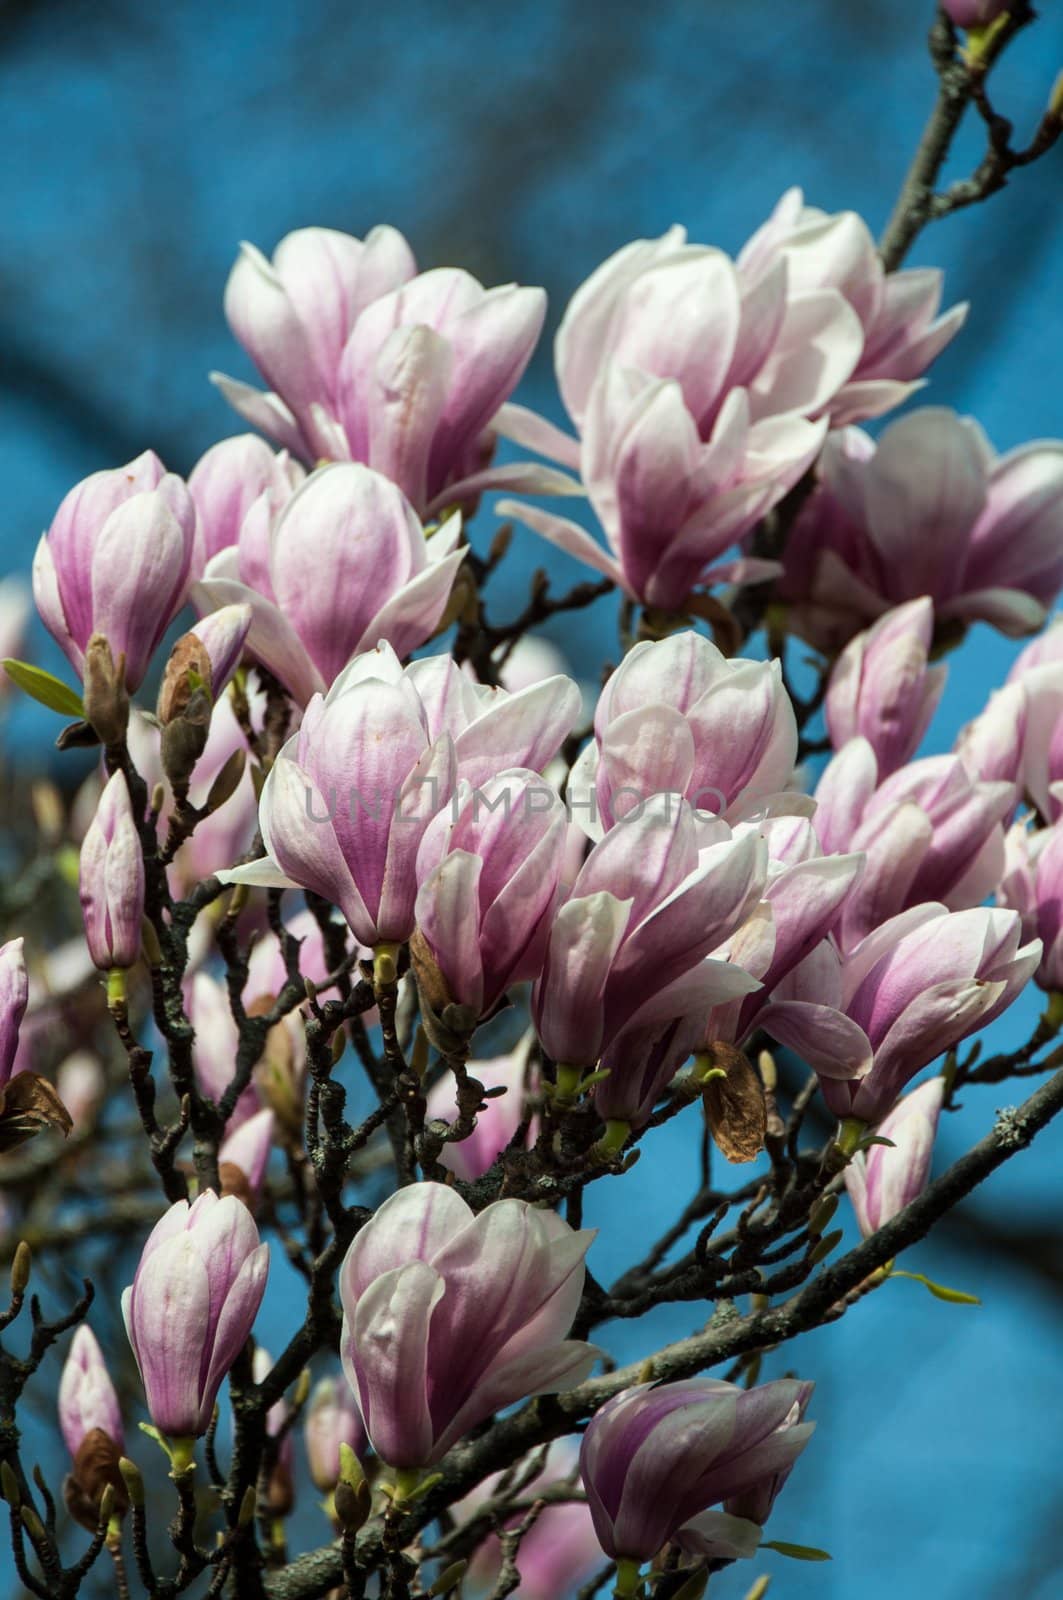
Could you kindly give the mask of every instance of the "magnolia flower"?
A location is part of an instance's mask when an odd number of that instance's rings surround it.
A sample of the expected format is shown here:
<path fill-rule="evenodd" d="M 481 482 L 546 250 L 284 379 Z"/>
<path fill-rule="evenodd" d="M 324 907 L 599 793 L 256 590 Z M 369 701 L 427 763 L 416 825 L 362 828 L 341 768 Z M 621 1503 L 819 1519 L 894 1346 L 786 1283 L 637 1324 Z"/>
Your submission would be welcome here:
<path fill-rule="evenodd" d="M 544 291 L 510 285 L 488 290 L 467 272 L 445 268 L 418 274 L 408 244 L 395 229 L 378 226 L 364 241 L 327 229 L 300 229 L 280 241 L 271 264 L 254 246 L 244 244 L 226 287 L 225 310 L 231 327 L 275 392 L 266 395 L 217 374 L 214 379 L 240 414 L 307 461 L 330 459 L 367 463 L 397 483 L 422 515 L 469 499 L 490 485 L 544 487 L 560 477 L 537 467 L 489 469 L 492 420 L 518 383 L 535 347 L 545 313 Z"/>
<path fill-rule="evenodd" d="M 338 906 L 358 941 L 367 946 L 405 941 L 413 932 L 417 850 L 430 820 L 450 799 L 455 787 L 455 747 L 448 733 L 431 740 L 423 706 L 391 653 L 375 652 L 356 659 L 324 698 L 317 694 L 306 709 L 299 732 L 283 747 L 263 787 L 258 815 L 267 857 L 219 874 L 222 881 L 309 889 Z"/>
<path fill-rule="evenodd" d="M 20 578 L 8 577 L 0 580 L 0 661 L 20 657 L 24 648 L 26 632 L 31 608 L 31 595 L 25 583 Z M 0 676 L 0 703 L 6 698 L 11 688 L 11 680 L 5 673 Z"/>
<path fill-rule="evenodd" d="M 535 1027 L 546 1051 L 565 1070 L 609 1066 L 609 1075 L 595 1090 L 601 1115 L 618 1120 L 641 1120 L 694 1041 L 673 1025 L 757 988 L 756 980 L 725 960 L 705 959 L 734 932 L 756 904 L 764 885 L 767 851 L 756 831 L 735 839 L 722 821 L 699 822 L 686 802 L 674 795 L 658 795 L 642 811 L 611 830 L 591 851 L 551 928 L 542 974 L 531 996 Z"/>
<path fill-rule="evenodd" d="M 61 1062 L 56 1074 L 56 1090 L 78 1131 L 83 1133 L 95 1118 L 106 1094 L 106 1078 L 103 1067 L 98 1057 L 89 1050 L 75 1050 Z"/>
<path fill-rule="evenodd" d="M 876 1125 L 888 1114 L 907 1083 L 926 1065 L 1001 1014 L 1016 998 L 1039 964 L 1042 946 L 1036 939 L 1020 948 L 1021 922 L 1017 912 L 979 907 L 951 913 L 939 904 L 924 904 L 884 921 L 844 958 L 826 941 L 780 983 L 758 1023 L 781 1043 L 793 1049 L 818 1073 L 826 1103 L 836 1115 Z"/>
<path fill-rule="evenodd" d="M 226 984 L 205 972 L 197 972 L 186 987 L 186 1011 L 194 1032 L 192 1055 L 196 1079 L 200 1091 L 216 1103 L 220 1102 L 234 1079 L 240 1042 L 239 1030 L 233 1016 Z M 261 1103 L 255 1086 L 252 1082 L 239 1096 L 227 1124 L 228 1133 L 232 1133 L 260 1111 Z"/>
<path fill-rule="evenodd" d="M 270 1108 L 264 1108 L 244 1118 L 235 1114 L 229 1121 L 227 1134 L 218 1151 L 219 1176 L 223 1194 L 234 1194 L 245 1202 L 254 1212 L 262 1188 L 274 1137 L 276 1115 Z"/>
<path fill-rule="evenodd" d="M 670 791 L 683 795 L 695 810 L 736 818 L 785 789 L 792 776 L 797 750 L 797 728 L 791 703 L 782 683 L 779 663 L 727 659 L 706 639 L 686 629 L 656 643 L 642 642 L 633 648 L 607 682 L 598 701 L 594 719 L 595 740 L 584 749 L 573 770 L 567 794 L 573 813 L 589 835 L 595 839 L 657 792 Z"/>
<path fill-rule="evenodd" d="M 24 953 L 24 941 L 21 937 L 6 942 L 0 948 L 0 1094 L 6 1088 L 15 1067 L 21 1025 L 29 1001 L 29 984 Z"/>
<path fill-rule="evenodd" d="M 459 776 L 475 787 L 484 784 L 505 769 L 521 767 L 540 773 L 556 753 L 580 714 L 581 699 L 578 687 L 569 677 L 556 673 L 514 690 L 476 683 L 459 669 L 450 655 L 438 655 L 414 661 L 402 672 L 393 651 L 382 650 L 379 670 L 395 682 L 401 677 L 415 690 L 433 740 L 447 733 L 453 738 Z"/>
<path fill-rule="evenodd" d="M 334 1491 L 341 1475 L 340 1445 L 347 1444 L 361 1460 L 367 1454 L 368 1444 L 360 1413 L 346 1380 L 327 1377 L 318 1381 L 310 1395 L 304 1426 L 304 1436 L 311 1478 L 316 1488 L 325 1495 Z"/>
<path fill-rule="evenodd" d="M 1012 637 L 1032 632 L 1042 624 L 1063 580 L 1063 442 L 1038 441 L 997 457 L 976 422 L 942 408 L 927 408 L 909 414 L 887 428 L 877 444 L 856 429 L 847 429 L 829 439 L 819 465 L 820 486 L 799 516 L 787 542 L 781 596 L 791 602 L 791 626 L 820 649 L 842 644 L 864 620 L 873 620 L 893 606 L 925 594 L 932 599 L 937 623 L 963 625 L 983 619 Z"/>
<path fill-rule="evenodd" d="M 473 789 L 463 784 L 452 806 L 429 822 L 418 850 L 416 867 L 419 882 L 415 910 L 422 951 L 429 955 L 443 987 L 440 995 L 424 994 L 436 1011 L 452 1001 L 467 1007 L 475 1018 L 488 1015 L 499 1006 L 511 984 L 538 977 L 558 896 L 567 836 L 567 814 L 561 798 L 536 773 L 515 767 Z"/>
<path fill-rule="evenodd" d="M 832 427 L 881 415 L 904 401 L 921 386 L 922 375 L 964 324 L 969 306 L 961 303 L 939 317 L 944 275 L 937 269 L 910 269 L 886 272 L 867 224 L 853 211 L 830 214 L 806 205 L 800 188 L 788 189 L 765 224 L 752 236 L 736 260 L 748 284 L 763 285 L 783 264 L 789 297 L 830 289 L 837 290 L 860 319 L 864 346 L 852 374 L 829 403 Z"/>
<path fill-rule="evenodd" d="M 142 682 L 153 654 L 184 601 L 192 564 L 196 521 L 194 506 L 184 482 L 166 470 L 150 450 L 122 468 L 90 475 L 67 494 L 37 549 L 33 571 L 33 595 L 43 621 L 80 676 L 83 671 L 85 650 L 93 633 L 105 636 L 116 660 L 125 654 L 125 684 L 131 692 Z"/>
<path fill-rule="evenodd" d="M 844 1178 L 861 1233 L 866 1238 L 890 1221 L 925 1189 L 929 1176 L 938 1122 L 944 1098 L 945 1081 L 937 1075 L 901 1099 L 875 1132 L 891 1144 L 873 1143 L 867 1151 L 855 1154 L 845 1169 Z"/>
<path fill-rule="evenodd" d="M 1042 958 L 1034 977 L 1037 984 L 1046 991 L 1063 991 L 1063 823 L 1057 821 L 1052 827 L 1034 832 L 1023 822 L 1016 823 L 1009 831 L 1006 841 L 1006 859 L 998 893 L 998 901 L 1021 915 L 1024 937 L 1040 939 L 1043 949 Z"/>
<path fill-rule="evenodd" d="M 199 690 L 206 698 L 208 711 L 223 694 L 239 665 L 252 620 L 252 608 L 246 604 L 230 604 L 203 617 L 175 643 L 163 675 L 157 706 L 157 717 L 163 727 L 189 713 L 195 705 Z"/>
<path fill-rule="evenodd" d="M 865 858 L 859 853 L 824 855 L 812 822 L 804 817 L 784 815 L 765 819 L 756 825 L 767 844 L 769 855 L 767 880 L 760 905 L 724 946 L 728 959 L 761 983 L 754 992 L 712 1010 L 703 1028 L 703 1043 L 710 1048 L 715 1040 L 738 1044 L 748 1039 L 774 989 L 829 934 L 864 868 Z M 752 823 L 735 830 L 740 835 Z"/>
<path fill-rule="evenodd" d="M 268 504 L 262 499 L 244 521 L 237 544 L 213 557 L 192 594 L 202 611 L 236 602 L 249 604 L 253 613 L 246 649 L 264 666 L 277 675 L 301 705 L 329 687 L 354 655 L 386 639 L 400 656 L 408 654 L 432 636 L 443 615 L 463 552 L 457 545 L 462 520 L 455 514 L 427 540 L 420 520 L 404 493 L 384 476 L 361 465 L 347 463 L 322 467 L 311 474 L 270 524 Z"/>
<path fill-rule="evenodd" d="M 341 1343 L 342 1362 L 374 1449 L 394 1469 L 416 1469 L 432 1465 L 479 1422 L 523 1397 L 570 1388 L 587 1375 L 598 1353 L 593 1346 L 565 1338 L 579 1305 L 584 1281 L 583 1259 L 594 1234 L 574 1231 L 556 1214 L 513 1199 L 497 1201 L 476 1216 L 451 1188 L 422 1181 L 395 1192 L 356 1235 L 340 1271 L 340 1294 L 344 1315 Z"/>
<path fill-rule="evenodd" d="M 1030 782 L 1025 786 L 1040 793 L 1050 786 L 1050 775 L 1044 768 L 1037 772 L 1038 739 L 1027 740 L 1030 697 L 1023 681 L 1014 681 L 991 693 L 985 709 L 961 729 L 953 748 L 972 778 L 990 782 L 1004 782 L 1011 786 L 1013 800 L 1012 811 L 1022 797 L 1024 766 L 1031 767 Z M 1038 731 L 1044 730 L 1044 719 L 1038 717 Z M 1050 750 L 1043 753 L 1051 759 Z"/>
<path fill-rule="evenodd" d="M 279 511 L 306 476 L 304 469 L 284 452 L 276 453 L 257 435 L 245 434 L 221 440 L 205 452 L 188 477 L 188 487 L 197 511 L 197 526 L 194 571 L 200 577 L 208 561 L 238 543 L 245 519 L 252 507 L 256 507 L 256 525 L 268 527 L 268 511 Z"/>
<path fill-rule="evenodd" d="M 600 1549 L 588 1506 L 580 1500 L 550 1501 L 521 1541 L 518 1556 L 520 1583 L 516 1593 L 524 1600 L 558 1600 L 558 1596 L 569 1594 L 600 1562 Z M 544 1469 L 527 1480 L 524 1463 L 518 1466 L 518 1481 L 526 1485 L 520 1496 L 526 1499 L 577 1477 L 578 1450 L 567 1441 L 555 1441 L 549 1446 Z M 498 1578 L 503 1555 L 499 1535 L 492 1533 L 478 1543 L 465 1580 L 477 1597 L 489 1595 Z M 493 1474 L 451 1509 L 458 1527 L 465 1525 L 504 1485 L 504 1474 Z M 518 1512 L 506 1527 L 518 1525 L 523 1517 Z"/>
<path fill-rule="evenodd" d="M 633 1387 L 617 1395 L 590 1419 L 580 1452 L 580 1469 L 597 1535 L 605 1553 L 615 1561 L 639 1564 L 652 1559 L 669 1541 L 713 1558 L 720 1542 L 732 1547 L 731 1556 L 753 1556 L 775 1496 L 807 1442 L 815 1426 L 802 1420 L 813 1386 L 786 1378 L 745 1390 L 718 1379 L 696 1378 L 687 1381 Z M 727 1507 L 741 1499 L 743 1510 L 712 1513 L 709 1508 L 722 1502 Z"/>
<path fill-rule="evenodd" d="M 509 1056 L 468 1063 L 469 1076 L 482 1083 L 485 1090 L 504 1089 L 505 1093 L 486 1099 L 476 1117 L 472 1132 L 465 1139 L 444 1144 L 439 1157 L 440 1163 L 460 1179 L 470 1183 L 487 1172 L 497 1158 L 512 1142 L 524 1114 L 524 1090 L 527 1049 L 522 1045 Z M 453 1123 L 457 1117 L 456 1080 L 448 1071 L 427 1095 L 427 1120 Z"/>
<path fill-rule="evenodd" d="M 883 615 L 869 630 L 853 639 L 842 653 L 831 672 L 825 704 L 827 727 L 835 750 L 859 735 L 866 738 L 874 751 L 880 777 L 885 778 L 912 758 L 927 730 L 943 691 L 948 668 L 927 666 L 933 631 L 933 603 L 925 595 Z"/>
<path fill-rule="evenodd" d="M 938 899 L 957 911 L 980 904 L 997 887 L 1004 864 L 1003 824 L 1014 804 L 1013 784 L 972 780 L 962 760 L 955 756 L 932 757 L 910 763 L 879 784 L 877 762 L 868 740 L 858 737 L 846 744 L 825 770 L 816 791 L 815 826 L 826 851 L 853 850 L 866 856 L 860 879 L 846 901 L 837 932 L 846 949 L 879 926 L 883 919 L 914 905 Z"/>
<path fill-rule="evenodd" d="M 636 241 L 609 258 L 578 290 L 561 321 L 554 358 L 564 403 L 581 436 L 578 442 L 518 407 L 506 407 L 499 427 L 519 443 L 580 468 L 591 502 L 607 536 L 608 552 L 575 522 L 507 501 L 497 508 L 610 577 L 632 598 L 671 612 L 683 610 L 694 589 L 720 575 L 710 565 L 747 534 L 801 477 L 821 449 L 827 420 L 814 421 L 849 378 L 860 356 L 864 336 L 858 316 L 835 287 L 790 293 L 784 264 L 753 284 L 721 251 L 689 244 L 681 227 L 655 240 Z M 762 566 L 739 564 L 738 577 L 763 576 Z"/>
<path fill-rule="evenodd" d="M 79 871 L 79 890 L 88 948 L 94 964 L 102 970 L 132 967 L 139 958 L 145 891 L 145 877 L 142 851 L 124 773 L 116 771 L 105 786 L 93 820 L 82 842 Z"/>
<path fill-rule="evenodd" d="M 186 1200 L 174 1203 L 153 1230 L 146 1243 L 132 1285 L 122 1292 L 122 1315 L 144 1385 L 148 1409 L 155 1426 L 173 1442 L 185 1442 L 204 1433 L 210 1423 L 218 1389 L 250 1334 L 265 1288 L 270 1247 L 261 1242 L 250 1212 L 233 1195 L 222 1198 L 205 1189 L 190 1206 Z"/>
<path fill-rule="evenodd" d="M 943 9 L 957 26 L 964 29 L 969 29 L 985 27 L 1002 15 L 1014 4 L 1014 0 L 942 0 Z"/>
<path fill-rule="evenodd" d="M 290 1514 L 295 1500 L 294 1475 L 294 1443 L 291 1428 L 286 1426 L 291 1410 L 289 1403 L 282 1397 L 269 1408 L 265 1422 L 268 1474 L 266 1484 L 266 1500 L 270 1513 L 277 1518 Z M 255 1348 L 252 1365 L 252 1375 L 255 1383 L 262 1383 L 270 1374 L 274 1365 L 272 1356 L 260 1345 Z"/>
<path fill-rule="evenodd" d="M 58 1394 L 58 1413 L 60 1430 L 71 1457 L 77 1457 L 88 1435 L 97 1429 L 110 1440 L 119 1456 L 124 1452 L 124 1434 L 118 1398 L 97 1339 L 87 1324 L 82 1324 L 76 1331 L 61 1375 Z"/>
<path fill-rule="evenodd" d="M 125 1450 L 122 1420 L 118 1399 L 99 1344 L 86 1323 L 76 1330 L 60 1379 L 58 1395 L 58 1419 L 63 1439 L 72 1460 L 72 1470 L 64 1485 L 64 1497 L 71 1514 L 84 1526 L 95 1532 L 99 1519 L 99 1506 L 105 1488 L 111 1487 L 116 1512 L 123 1512 L 129 1501 L 118 1464 Z"/>

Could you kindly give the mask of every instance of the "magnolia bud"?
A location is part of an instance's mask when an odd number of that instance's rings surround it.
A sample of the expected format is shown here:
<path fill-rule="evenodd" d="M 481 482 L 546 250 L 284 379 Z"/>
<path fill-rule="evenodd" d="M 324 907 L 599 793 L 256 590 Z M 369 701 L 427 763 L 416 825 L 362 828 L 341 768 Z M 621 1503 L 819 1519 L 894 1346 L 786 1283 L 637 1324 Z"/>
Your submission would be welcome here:
<path fill-rule="evenodd" d="M 125 736 L 128 724 L 130 702 L 125 680 L 125 660 L 121 656 L 116 666 L 109 641 L 101 634 L 91 635 L 85 652 L 83 701 L 87 719 L 105 747 L 120 744 Z"/>
<path fill-rule="evenodd" d="M 161 756 L 164 773 L 176 791 L 186 788 L 196 765 L 204 751 L 209 733 L 212 705 L 209 692 L 205 686 L 200 685 L 192 690 L 180 715 L 164 725 L 161 737 Z"/>
<path fill-rule="evenodd" d="M 139 957 L 145 886 L 143 859 L 125 776 L 117 771 L 106 785 L 80 851 L 79 889 L 89 953 L 96 966 L 103 970 L 132 967 Z"/>

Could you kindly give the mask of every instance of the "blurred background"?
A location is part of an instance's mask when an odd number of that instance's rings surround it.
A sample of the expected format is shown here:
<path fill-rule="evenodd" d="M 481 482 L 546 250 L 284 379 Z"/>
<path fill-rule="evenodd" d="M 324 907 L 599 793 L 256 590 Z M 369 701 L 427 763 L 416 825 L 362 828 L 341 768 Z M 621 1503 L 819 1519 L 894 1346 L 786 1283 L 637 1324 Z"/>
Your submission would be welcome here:
<path fill-rule="evenodd" d="M 559 421 L 549 342 L 569 294 L 612 249 L 682 221 L 694 239 L 736 251 L 789 185 L 802 185 L 811 204 L 860 210 L 876 233 L 885 220 L 936 89 L 925 51 L 929 0 L 655 0 L 437 1 L 267 0 L 146 7 L 131 0 L 11 0 L 0 6 L 3 254 L 0 258 L 2 569 L 27 574 L 34 545 L 68 487 L 151 446 L 179 473 L 238 423 L 206 379 L 211 369 L 252 377 L 222 318 L 222 289 L 241 238 L 270 251 L 287 230 L 314 222 L 362 234 L 382 220 L 406 232 L 422 265 L 461 264 L 489 284 L 518 280 L 549 290 L 548 334 L 517 398 Z M 775 1511 L 770 1536 L 826 1547 L 834 1563 L 803 1567 L 769 1554 L 713 1580 L 712 1595 L 739 1600 L 757 1573 L 770 1571 L 779 1600 L 880 1600 L 901 1593 L 1049 1600 L 1063 1592 L 1062 1386 L 1063 1310 L 1063 1127 L 981 1189 L 907 1264 L 983 1297 L 980 1309 L 941 1305 L 912 1282 L 892 1282 L 836 1325 L 765 1361 L 766 1377 L 794 1368 L 817 1382 L 818 1433 Z M 947 268 L 947 302 L 972 301 L 970 323 L 931 373 L 931 399 L 977 415 L 999 449 L 1063 431 L 1062 161 L 1058 151 L 988 203 L 928 229 L 911 260 Z M 589 1222 L 605 1224 L 590 1264 L 606 1280 L 661 1231 L 695 1186 L 697 1131 L 678 1118 L 625 1183 L 623 1238 L 607 1225 L 617 1192 L 607 1183 L 592 1191 Z M 1044 0 L 1044 18 L 1015 45 L 995 79 L 994 99 L 1026 140 L 1063 62 L 1063 6 Z M 979 627 L 954 659 L 944 707 L 928 748 L 944 749 L 1004 674 L 1018 647 Z M 615 649 L 615 606 L 608 600 L 554 629 L 576 673 L 590 679 Z M 562 584 L 583 574 L 566 559 L 522 532 L 494 590 L 493 617 L 518 609 L 534 567 L 546 564 Z M 53 720 L 24 704 L 5 713 L 6 760 L 20 774 L 57 767 Z M 614 1353 L 630 1360 L 692 1330 L 707 1312 L 688 1305 L 615 1331 Z M 986 1130 L 1009 1090 L 979 1089 L 942 1131 L 941 1161 Z M 276 1347 L 290 1331 L 292 1281 L 276 1270 L 260 1331 Z M 996 1027 L 993 1045 L 1024 1038 L 1038 1010 L 1033 996 Z M 325 1522 L 309 1502 L 297 1518 L 296 1550 L 325 1539 Z M 980 156 L 980 126 L 959 139 L 949 172 L 964 174 Z M 61 671 L 60 654 L 38 629 L 27 653 Z M 50 1467 L 50 1419 L 43 1409 L 32 1442 Z M 488 502 L 472 535 L 483 550 L 496 523 Z M 1 1591 L 17 1588 L 0 1545 Z"/>

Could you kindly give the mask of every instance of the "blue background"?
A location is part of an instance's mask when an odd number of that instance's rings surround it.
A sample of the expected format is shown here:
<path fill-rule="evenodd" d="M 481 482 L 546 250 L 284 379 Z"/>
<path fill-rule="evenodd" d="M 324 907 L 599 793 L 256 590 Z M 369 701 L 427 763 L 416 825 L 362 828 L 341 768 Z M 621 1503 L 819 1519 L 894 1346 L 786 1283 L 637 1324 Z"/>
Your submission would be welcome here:
<path fill-rule="evenodd" d="M 73 481 L 151 446 L 178 472 L 238 424 L 205 379 L 211 368 L 252 376 L 221 317 L 221 288 L 241 237 L 270 250 L 287 229 L 314 222 L 359 233 L 388 220 L 408 235 L 422 264 L 460 263 L 491 284 L 516 279 L 550 290 L 550 335 L 573 288 L 615 247 L 681 220 L 695 239 L 736 250 L 789 184 L 802 184 L 812 204 L 861 210 L 876 232 L 884 221 L 934 93 L 923 41 L 931 10 L 924 0 L 744 0 L 526 0 L 366 5 L 315 0 L 149 7 L 122 0 L 4 6 L 0 203 L 8 245 L 0 261 L 0 482 L 4 483 L 3 567 L 26 571 L 36 539 Z M 818 1382 L 819 1431 L 777 1508 L 770 1534 L 827 1547 L 833 1566 L 799 1567 L 771 1555 L 713 1580 L 712 1595 L 740 1598 L 758 1571 L 774 1572 L 773 1592 L 798 1600 L 917 1595 L 1048 1600 L 1063 1588 L 1061 1491 L 1063 1264 L 1059 1224 L 1063 1130 L 1055 1129 L 972 1199 L 908 1264 L 984 1296 L 982 1309 L 945 1307 L 910 1282 L 893 1282 L 835 1326 L 766 1361 L 766 1376 L 795 1366 Z M 934 369 L 931 398 L 977 415 L 999 448 L 1063 431 L 1060 163 L 1058 152 L 989 203 L 930 229 L 911 259 L 947 268 L 947 301 L 972 300 L 969 326 Z M 591 1265 L 606 1280 L 663 1226 L 694 1185 L 696 1128 L 678 1118 L 625 1183 L 622 1230 L 608 1225 L 618 1194 L 605 1182 L 589 1209 L 604 1228 Z M 1017 44 L 994 81 L 999 105 L 1031 132 L 1063 57 L 1059 0 L 1045 0 L 1046 17 Z M 1018 647 L 979 627 L 958 654 L 931 748 L 944 749 L 1002 676 Z M 555 630 L 576 671 L 590 678 L 615 645 L 613 603 Z M 495 615 L 518 606 L 533 566 L 546 564 L 565 582 L 580 570 L 526 533 L 495 591 Z M 1008 1091 L 977 1090 L 941 1134 L 941 1160 L 986 1130 Z M 696 1325 L 699 1308 L 683 1307 L 646 1326 L 618 1329 L 615 1353 L 630 1359 Z M 51 759 L 45 721 L 21 706 L 7 720 L 9 756 L 26 767 Z M 560 421 L 546 341 L 519 397 Z M 290 1284 L 277 1270 L 260 1330 L 276 1346 L 290 1327 Z M 1014 1041 L 1037 1014 L 1031 995 L 995 1031 Z M 950 171 L 963 174 L 979 157 L 978 129 L 960 138 Z M 305 1542 L 319 1542 L 324 1525 L 311 1509 L 299 1518 Z M 59 668 L 52 642 L 34 635 L 34 658 Z M 473 536 L 482 549 L 494 522 L 488 505 Z"/>

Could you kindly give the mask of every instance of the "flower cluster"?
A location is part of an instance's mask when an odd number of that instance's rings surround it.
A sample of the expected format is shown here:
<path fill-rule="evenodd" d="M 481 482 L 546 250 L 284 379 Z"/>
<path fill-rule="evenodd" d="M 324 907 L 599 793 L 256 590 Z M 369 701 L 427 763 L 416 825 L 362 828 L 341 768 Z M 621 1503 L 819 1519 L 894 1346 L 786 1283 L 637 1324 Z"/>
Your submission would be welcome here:
<path fill-rule="evenodd" d="M 645 1366 L 596 1376 L 595 1326 L 665 1299 L 772 1297 L 806 1281 L 842 1236 L 823 1232 L 844 1185 L 871 1253 L 928 1186 L 937 1123 L 974 1066 L 955 1052 L 1035 982 L 1051 997 L 1030 1055 L 1063 1027 L 1063 626 L 1038 637 L 950 750 L 928 752 L 952 648 L 976 621 L 1017 637 L 1042 627 L 1063 583 L 1063 444 L 1043 440 L 996 457 L 976 424 L 938 406 L 908 413 L 873 439 L 857 427 L 906 402 L 965 319 L 932 270 L 886 270 L 861 219 L 812 209 L 794 189 L 734 259 L 676 229 L 618 250 L 575 292 L 553 352 L 570 435 L 512 401 L 544 323 L 543 291 L 418 266 L 399 232 L 295 231 L 268 258 L 245 244 L 224 294 L 227 319 L 269 388 L 216 380 L 255 435 L 220 440 L 182 481 L 150 453 L 73 488 L 41 541 L 33 573 L 38 610 L 81 681 L 82 694 L 19 662 L 11 676 L 76 718 L 60 742 L 103 747 L 73 810 L 88 979 L 96 968 L 169 1206 L 148 1237 L 121 1308 L 150 1416 L 180 1490 L 181 1580 L 236 1562 L 255 1509 L 277 1555 L 296 1495 L 295 1425 L 303 1409 L 310 1474 L 339 1537 L 320 1565 L 321 1593 L 350 1578 L 365 1549 L 407 1590 L 400 1552 L 436 1512 L 437 1467 L 457 1499 L 431 1558 L 471 1560 L 448 1587 L 436 1572 L 417 1593 L 509 1580 L 516 1550 L 525 1594 L 558 1597 L 604 1551 L 622 1597 L 639 1595 L 645 1564 L 698 1577 L 763 1548 L 762 1528 L 812 1432 L 810 1381 L 705 1378 L 699 1335 Z M 585 562 L 619 591 L 621 658 L 594 691 L 524 627 L 553 613 L 543 585 L 513 627 L 488 622 L 483 591 L 510 535 L 479 554 L 468 533 L 481 496 L 585 496 L 606 538 L 521 498 L 496 508 Z M 671 1117 L 735 1162 L 771 1156 L 760 1179 L 722 1205 L 709 1177 L 676 1231 L 607 1289 L 581 1211 L 588 1185 L 621 1176 Z M 115 1547 L 143 1484 L 126 1456 L 119 1397 L 94 1334 L 79 1328 L 58 1391 L 71 1512 Z M 0 1150 L 71 1118 L 50 1083 L 19 1065 L 34 1012 L 21 939 L 0 948 Z M 215 1432 L 229 1378 L 235 1442 L 217 1558 L 197 1550 L 190 1479 L 199 1438 L 219 1488 Z M 270 1234 L 309 1285 L 306 1315 L 275 1362 L 254 1339 L 270 1267 Z M 107 1114 L 110 1081 L 93 1053 L 63 1063 L 79 1137 Z M 801 1119 L 814 1091 L 840 1125 L 822 1151 L 800 1151 Z M 790 691 L 785 632 L 819 652 L 811 697 Z M 860 1297 L 890 1274 L 883 1252 L 837 1292 Z M 977 33 L 999 8 L 956 3 L 952 21 Z M 500 437 L 559 464 L 495 463 Z M 157 1100 L 151 1052 L 168 1059 L 174 1105 Z M 812 1070 L 799 1093 L 766 1039 Z M 304 1364 L 328 1346 L 341 1362 L 313 1386 Z M 197 614 L 162 659 L 162 638 L 187 604 Z M 670 1260 L 688 1225 L 709 1219 L 693 1250 Z M 734 1356 L 757 1351 L 756 1301 Z M 533 1453 L 585 1422 L 580 1447 Z M 155 712 L 129 703 L 155 670 Z M 732 1235 L 712 1236 L 732 1205 L 744 1205 Z M 605 593 L 585 584 L 558 611 Z"/>

